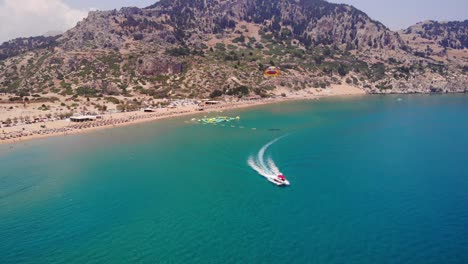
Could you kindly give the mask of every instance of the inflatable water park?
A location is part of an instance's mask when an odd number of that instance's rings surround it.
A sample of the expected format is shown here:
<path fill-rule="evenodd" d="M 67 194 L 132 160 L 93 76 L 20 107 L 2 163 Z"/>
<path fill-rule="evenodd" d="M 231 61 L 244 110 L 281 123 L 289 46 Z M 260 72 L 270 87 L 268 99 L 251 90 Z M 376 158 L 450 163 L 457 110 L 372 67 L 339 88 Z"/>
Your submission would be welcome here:
<path fill-rule="evenodd" d="M 197 121 L 203 124 L 215 124 L 240 120 L 240 118 L 239 116 L 235 117 L 217 116 L 219 117 L 209 117 L 211 118 L 206 117 L 198 120 Z"/>

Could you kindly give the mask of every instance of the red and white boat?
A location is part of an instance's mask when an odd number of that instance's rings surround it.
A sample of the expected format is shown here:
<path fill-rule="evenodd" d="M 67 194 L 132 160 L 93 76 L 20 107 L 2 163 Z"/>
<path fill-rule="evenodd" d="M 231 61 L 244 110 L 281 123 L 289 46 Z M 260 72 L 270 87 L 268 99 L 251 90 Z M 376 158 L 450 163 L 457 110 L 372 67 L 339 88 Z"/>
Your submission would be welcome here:
<path fill-rule="evenodd" d="M 268 177 L 267 179 L 274 184 L 276 184 L 278 186 L 285 186 L 283 185 L 289 186 L 290 184 L 290 183 L 286 178 L 284 175 L 280 174 L 275 177 Z"/>

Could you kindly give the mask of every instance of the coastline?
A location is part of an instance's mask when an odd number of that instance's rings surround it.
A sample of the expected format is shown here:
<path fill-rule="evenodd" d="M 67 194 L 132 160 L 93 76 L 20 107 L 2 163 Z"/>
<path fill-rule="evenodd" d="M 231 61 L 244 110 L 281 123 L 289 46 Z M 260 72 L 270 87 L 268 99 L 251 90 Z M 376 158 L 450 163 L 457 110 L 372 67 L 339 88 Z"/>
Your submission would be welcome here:
<path fill-rule="evenodd" d="M 269 98 L 252 101 L 221 102 L 217 105 L 206 107 L 204 111 L 199 111 L 197 106 L 184 106 L 179 108 L 173 109 L 164 108 L 158 109 L 151 113 L 146 113 L 141 111 L 117 113 L 103 116 L 102 120 L 82 123 L 73 123 L 63 120 L 49 122 L 43 124 L 47 124 L 47 129 L 31 130 L 38 126 L 38 124 L 25 125 L 20 127 L 14 127 L 9 129 L 9 133 L 14 133 L 16 137 L 4 139 L 0 138 L 0 145 L 8 144 L 13 145 L 36 139 L 58 136 L 63 136 L 86 133 L 98 130 L 127 126 L 164 119 L 208 113 L 230 110 L 247 108 L 290 101 L 307 100 L 319 100 L 320 98 L 344 96 L 349 97 L 358 95 L 367 95 L 364 91 L 354 87 L 343 85 L 338 85 L 328 89 L 324 90 L 318 93 L 305 90 L 293 93 L 289 92 L 285 97 Z M 29 133 L 23 131 L 31 131 L 35 131 Z M 24 130 L 15 130 L 15 128 L 20 129 Z"/>

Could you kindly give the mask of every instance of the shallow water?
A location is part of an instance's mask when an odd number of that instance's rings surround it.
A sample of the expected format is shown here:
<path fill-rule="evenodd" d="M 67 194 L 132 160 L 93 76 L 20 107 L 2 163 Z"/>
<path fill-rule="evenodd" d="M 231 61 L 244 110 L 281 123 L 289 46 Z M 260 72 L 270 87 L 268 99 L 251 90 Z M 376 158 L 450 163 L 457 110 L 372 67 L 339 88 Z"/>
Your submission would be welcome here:
<path fill-rule="evenodd" d="M 93 132 L 89 134 L 34 140 L 13 147 L 0 145 L 0 263 L 309 263 L 468 263 L 468 126 L 468 95 L 420 96 L 373 96 L 284 103 L 222 113 L 231 116 L 241 116 L 241 120 L 216 126 L 190 123 L 188 117 Z M 284 135 L 288 135 L 270 146 L 265 153 L 291 182 L 289 188 L 279 188 L 270 183 L 247 164 L 248 158 L 256 155 L 265 144 Z"/>

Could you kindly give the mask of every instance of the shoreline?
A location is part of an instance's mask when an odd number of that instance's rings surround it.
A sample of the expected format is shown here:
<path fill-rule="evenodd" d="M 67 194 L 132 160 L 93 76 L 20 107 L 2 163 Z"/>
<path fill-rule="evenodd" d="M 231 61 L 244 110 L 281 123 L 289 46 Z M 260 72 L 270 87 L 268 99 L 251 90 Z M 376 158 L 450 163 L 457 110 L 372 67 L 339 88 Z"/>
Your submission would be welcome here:
<path fill-rule="evenodd" d="M 5 139 L 0 138 L 0 145 L 5 145 L 10 144 L 11 146 L 32 140 L 58 136 L 64 136 L 82 134 L 98 130 L 127 126 L 171 118 L 223 111 L 248 108 L 265 105 L 291 101 L 310 100 L 318 100 L 321 98 L 334 97 L 338 97 L 342 96 L 347 97 L 367 95 L 368 94 L 357 91 L 346 92 L 344 91 L 333 92 L 318 94 L 290 94 L 286 97 L 270 98 L 253 101 L 227 102 L 221 102 L 217 105 L 206 107 L 204 111 L 199 111 L 196 106 L 188 106 L 176 109 L 157 109 L 156 112 L 148 113 L 139 111 L 119 113 L 109 115 L 105 115 L 103 119 L 95 121 L 79 123 L 73 123 L 63 120 L 45 123 L 53 127 L 49 129 L 36 130 L 32 132 L 34 134 L 24 134 L 24 131 L 13 131 L 9 133 L 16 133 L 16 137 Z M 31 125 L 24 125 L 27 127 L 31 128 Z"/>

